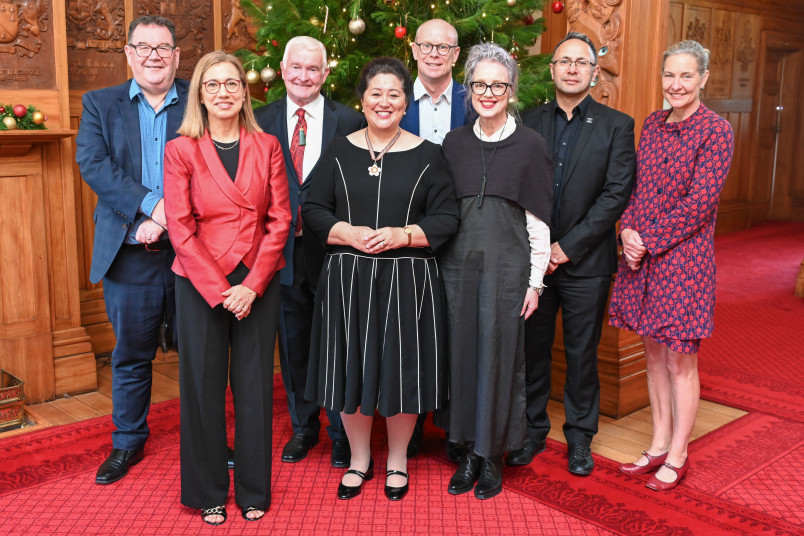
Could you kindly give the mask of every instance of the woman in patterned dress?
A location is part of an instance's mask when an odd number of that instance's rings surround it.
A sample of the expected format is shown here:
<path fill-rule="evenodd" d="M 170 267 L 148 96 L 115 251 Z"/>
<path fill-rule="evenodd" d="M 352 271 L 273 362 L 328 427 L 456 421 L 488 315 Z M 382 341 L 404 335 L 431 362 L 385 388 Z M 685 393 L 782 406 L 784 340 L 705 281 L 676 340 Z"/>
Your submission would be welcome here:
<path fill-rule="evenodd" d="M 701 103 L 700 94 L 708 78 L 709 51 L 694 41 L 683 41 L 670 47 L 663 55 L 662 78 L 663 96 L 672 108 L 652 113 L 644 122 L 637 155 L 637 175 L 635 189 L 621 221 L 620 237 L 623 250 L 610 305 L 611 325 L 634 331 L 642 336 L 647 364 L 647 377 L 653 422 L 653 438 L 650 446 L 635 463 L 622 464 L 619 469 L 630 474 L 642 474 L 658 470 L 646 485 L 659 492 L 673 488 L 686 473 L 689 466 L 687 447 L 695 421 L 700 393 L 697 358 L 701 338 L 712 335 L 715 277 L 713 238 L 719 196 L 729 169 L 733 150 L 733 132 L 729 123 Z"/>
<path fill-rule="evenodd" d="M 351 464 L 338 489 L 339 499 L 350 499 L 360 494 L 363 483 L 374 476 L 369 440 L 375 411 L 386 418 L 389 447 L 385 493 L 390 500 L 401 500 L 408 490 L 406 449 L 419 413 L 436 410 L 446 398 L 446 349 L 444 289 L 434 251 L 458 229 L 458 213 L 452 181 L 442 162 L 440 147 L 399 128 L 414 86 L 404 63 L 394 58 L 377 58 L 364 66 L 358 88 L 368 127 L 334 141 L 318 163 L 303 210 L 304 229 L 326 242 L 328 253 L 319 279 L 314 316 L 306 397 L 340 414 L 351 448 Z"/>

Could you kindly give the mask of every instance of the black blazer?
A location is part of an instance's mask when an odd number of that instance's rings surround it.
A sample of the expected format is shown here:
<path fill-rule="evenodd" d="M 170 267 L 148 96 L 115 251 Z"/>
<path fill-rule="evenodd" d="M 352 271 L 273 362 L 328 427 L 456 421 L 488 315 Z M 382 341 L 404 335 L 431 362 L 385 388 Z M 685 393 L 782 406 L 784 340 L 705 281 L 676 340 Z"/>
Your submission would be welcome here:
<path fill-rule="evenodd" d="M 287 264 L 280 272 L 280 284 L 289 286 L 293 284 L 293 262 L 295 229 L 299 206 L 303 204 L 305 196 L 310 186 L 309 179 L 300 185 L 288 146 L 287 109 L 287 96 L 255 110 L 255 116 L 259 125 L 264 131 L 277 137 L 282 148 L 288 180 L 290 196 L 290 206 L 292 217 L 288 239 L 283 252 Z M 364 116 L 358 112 L 326 97 L 325 97 L 321 154 L 322 156 L 334 138 L 346 136 L 364 127 Z M 317 281 L 325 251 L 320 247 L 305 247 L 305 263 L 310 280 Z M 316 240 L 306 240 L 304 244 L 324 243 L 316 238 Z M 315 167 L 307 176 L 312 177 Z"/>
<path fill-rule="evenodd" d="M 615 224 L 625 209 L 631 193 L 635 171 L 634 120 L 630 116 L 591 100 L 586 117 L 582 124 L 564 176 L 564 184 L 559 211 L 559 221 L 551 223 L 551 243 L 556 241 L 570 260 L 558 268 L 573 276 L 588 276 L 611 275 L 617 271 L 617 245 Z M 528 110 L 521 115 L 523 124 L 534 129 L 545 138 L 548 148 L 552 153 L 555 119 L 555 100 L 536 108 Z"/>

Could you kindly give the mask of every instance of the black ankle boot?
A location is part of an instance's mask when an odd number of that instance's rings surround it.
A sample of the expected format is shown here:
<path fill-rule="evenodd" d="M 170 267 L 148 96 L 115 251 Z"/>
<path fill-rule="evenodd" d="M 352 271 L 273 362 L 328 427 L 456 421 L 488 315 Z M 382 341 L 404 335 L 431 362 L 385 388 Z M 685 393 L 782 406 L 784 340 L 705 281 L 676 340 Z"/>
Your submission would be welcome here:
<path fill-rule="evenodd" d="M 502 456 L 497 456 L 492 458 L 483 458 L 481 466 L 479 478 L 474 490 L 475 497 L 479 499 L 487 499 L 495 496 L 502 491 L 502 481 L 503 461 Z"/>
<path fill-rule="evenodd" d="M 465 493 L 472 490 L 479 477 L 482 458 L 470 449 L 461 459 L 457 470 L 450 480 L 448 488 L 449 493 L 455 495 Z"/>

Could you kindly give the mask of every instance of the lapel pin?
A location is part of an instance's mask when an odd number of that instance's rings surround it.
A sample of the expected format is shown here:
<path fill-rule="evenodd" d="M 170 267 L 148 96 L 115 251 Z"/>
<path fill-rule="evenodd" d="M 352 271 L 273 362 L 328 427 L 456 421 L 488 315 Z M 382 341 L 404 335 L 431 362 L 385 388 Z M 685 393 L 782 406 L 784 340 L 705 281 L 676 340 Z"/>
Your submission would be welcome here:
<path fill-rule="evenodd" d="M 589 124 L 593 123 L 593 118 L 589 117 L 590 118 L 586 118 L 586 123 L 591 123 Z"/>

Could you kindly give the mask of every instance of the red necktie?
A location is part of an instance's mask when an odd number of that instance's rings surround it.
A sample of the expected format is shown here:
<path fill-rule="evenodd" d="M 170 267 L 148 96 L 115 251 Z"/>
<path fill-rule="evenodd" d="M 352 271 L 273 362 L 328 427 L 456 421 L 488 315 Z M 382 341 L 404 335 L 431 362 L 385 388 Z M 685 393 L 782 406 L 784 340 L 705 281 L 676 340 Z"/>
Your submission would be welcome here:
<path fill-rule="evenodd" d="M 290 151 L 295 171 L 300 185 L 303 183 L 303 168 L 304 152 L 306 144 L 306 134 L 307 126 L 305 118 L 305 109 L 299 108 L 296 112 L 298 119 L 294 131 L 291 144 Z M 299 206 L 297 217 L 296 232 L 297 236 L 301 231 L 302 227 L 301 216 L 301 206 Z"/>

